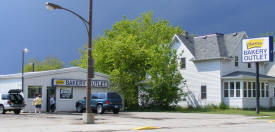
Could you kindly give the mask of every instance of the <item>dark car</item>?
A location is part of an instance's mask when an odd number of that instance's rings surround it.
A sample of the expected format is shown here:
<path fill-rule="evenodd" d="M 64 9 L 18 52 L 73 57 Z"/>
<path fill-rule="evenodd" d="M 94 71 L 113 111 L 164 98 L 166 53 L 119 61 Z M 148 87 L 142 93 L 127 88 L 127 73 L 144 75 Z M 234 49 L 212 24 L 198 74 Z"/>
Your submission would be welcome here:
<path fill-rule="evenodd" d="M 122 107 L 122 99 L 120 95 L 118 93 L 114 92 L 102 92 L 100 93 L 93 93 L 91 96 L 91 108 L 94 113 L 96 113 L 103 114 L 106 110 L 113 111 L 114 114 L 118 114 L 120 110 Z M 75 107 L 76 105 L 76 108 L 77 112 L 82 113 L 86 108 L 86 100 L 84 97 L 84 99 L 77 101 Z"/>
<path fill-rule="evenodd" d="M 7 92 L 9 93 L 0 93 L 0 112 L 1 114 L 5 114 L 6 111 L 14 111 L 15 114 L 20 114 L 21 110 L 24 109 L 25 105 L 24 99 L 20 93 L 21 93 L 21 90 L 19 89 L 12 89 Z"/>

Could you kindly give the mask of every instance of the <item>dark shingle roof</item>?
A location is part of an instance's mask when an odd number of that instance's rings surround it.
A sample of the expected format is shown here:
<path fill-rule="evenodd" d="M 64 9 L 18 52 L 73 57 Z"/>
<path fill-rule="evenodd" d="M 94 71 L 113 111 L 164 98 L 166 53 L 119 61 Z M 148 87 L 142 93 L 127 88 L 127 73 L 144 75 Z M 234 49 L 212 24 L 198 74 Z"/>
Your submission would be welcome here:
<path fill-rule="evenodd" d="M 238 33 L 223 34 L 219 34 L 219 33 L 201 36 L 195 37 L 190 37 L 186 38 L 186 37 L 179 34 L 177 34 L 177 36 L 185 45 L 191 52 L 195 57 L 194 59 L 197 60 L 203 60 L 221 58 L 226 57 L 230 57 L 238 46 L 240 46 L 241 42 L 241 41 L 245 36 L 246 32 L 236 32 Z"/>
<path fill-rule="evenodd" d="M 251 77 L 256 77 L 256 73 L 241 71 L 236 71 L 234 72 L 223 76 L 221 76 L 225 78 L 240 77 L 248 76 Z M 260 74 L 259 77 L 264 78 L 270 78 L 274 79 L 275 77 L 271 76 L 264 75 Z"/>

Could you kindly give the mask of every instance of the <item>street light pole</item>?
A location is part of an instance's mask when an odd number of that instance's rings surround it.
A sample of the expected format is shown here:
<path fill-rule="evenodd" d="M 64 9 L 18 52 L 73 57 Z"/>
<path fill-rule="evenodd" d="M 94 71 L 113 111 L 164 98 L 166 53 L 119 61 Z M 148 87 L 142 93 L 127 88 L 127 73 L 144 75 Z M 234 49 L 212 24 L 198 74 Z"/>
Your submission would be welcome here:
<path fill-rule="evenodd" d="M 93 124 L 94 122 L 94 116 L 92 112 L 91 111 L 91 105 L 90 107 L 91 101 L 91 81 L 94 76 L 94 70 L 92 54 L 92 12 L 93 0 L 89 0 L 89 17 L 88 21 L 78 14 L 71 10 L 67 9 L 55 4 L 47 2 L 46 5 L 49 10 L 61 9 L 69 12 L 75 15 L 80 18 L 85 25 L 86 29 L 88 33 L 88 49 L 87 68 L 87 78 L 86 95 L 86 113 L 83 113 L 83 119 L 84 123 L 89 124 Z"/>
<path fill-rule="evenodd" d="M 24 57 L 25 53 L 28 53 L 28 49 L 26 47 L 24 50 L 23 48 L 22 55 L 22 83 L 21 81 L 22 85 L 21 88 L 23 93 L 24 91 Z"/>

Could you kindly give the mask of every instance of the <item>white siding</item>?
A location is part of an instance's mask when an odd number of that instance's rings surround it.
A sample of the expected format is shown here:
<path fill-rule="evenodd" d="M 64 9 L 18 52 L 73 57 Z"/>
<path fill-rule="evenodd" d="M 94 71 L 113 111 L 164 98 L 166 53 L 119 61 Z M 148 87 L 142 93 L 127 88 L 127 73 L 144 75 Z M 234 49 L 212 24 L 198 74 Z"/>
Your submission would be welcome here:
<path fill-rule="evenodd" d="M 220 61 L 218 60 L 213 60 L 194 62 L 190 60 L 194 57 L 188 49 L 184 45 L 179 42 L 174 43 L 174 48 L 177 49 L 178 62 L 180 65 L 180 58 L 185 56 L 186 60 L 186 68 L 184 69 L 179 69 L 183 77 L 186 81 L 186 85 L 184 87 L 184 91 L 188 92 L 187 102 L 188 105 L 195 106 L 213 104 L 218 105 L 221 101 L 221 89 L 220 68 Z M 207 91 L 207 98 L 202 100 L 201 97 L 201 87 L 202 85 L 206 85 Z M 178 104 L 183 106 L 183 105 L 187 103 L 182 102 Z"/>
<path fill-rule="evenodd" d="M 19 79 L 6 79 L 0 80 L 0 92 L 6 93 L 11 89 L 21 89 L 22 85 L 21 87 L 22 83 L 21 78 Z"/>

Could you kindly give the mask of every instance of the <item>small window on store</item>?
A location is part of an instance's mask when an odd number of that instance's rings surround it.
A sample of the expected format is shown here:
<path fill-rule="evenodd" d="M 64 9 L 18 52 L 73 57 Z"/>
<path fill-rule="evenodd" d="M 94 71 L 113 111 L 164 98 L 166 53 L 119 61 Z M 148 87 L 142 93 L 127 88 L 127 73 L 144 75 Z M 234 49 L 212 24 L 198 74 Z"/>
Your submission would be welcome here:
<path fill-rule="evenodd" d="M 240 82 L 236 82 L 236 97 L 240 97 Z"/>
<path fill-rule="evenodd" d="M 244 81 L 243 84 L 244 89 L 243 90 L 243 97 L 247 97 L 247 82 Z"/>
<path fill-rule="evenodd" d="M 235 67 L 238 67 L 238 56 L 235 56 Z"/>
<path fill-rule="evenodd" d="M 251 68 L 251 63 L 248 63 L 248 68 Z"/>
<path fill-rule="evenodd" d="M 230 97 L 234 97 L 234 82 L 230 82 Z"/>
<path fill-rule="evenodd" d="M 70 88 L 66 87 L 64 88 L 60 88 L 60 99 L 72 99 L 73 97 L 73 88 Z"/>
<path fill-rule="evenodd" d="M 203 85 L 201 87 L 201 99 L 206 99 L 207 97 L 207 92 L 206 87 L 207 86 Z"/>
<path fill-rule="evenodd" d="M 42 95 L 42 86 L 28 86 L 28 98 L 34 98 L 38 96 L 39 95 L 43 96 Z"/>
<path fill-rule="evenodd" d="M 224 82 L 224 97 L 228 97 L 228 82 Z"/>
<path fill-rule="evenodd" d="M 186 67 L 186 58 L 181 58 L 181 60 L 180 65 L 181 69 L 185 69 Z"/>

